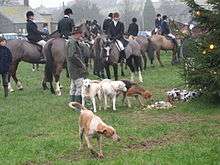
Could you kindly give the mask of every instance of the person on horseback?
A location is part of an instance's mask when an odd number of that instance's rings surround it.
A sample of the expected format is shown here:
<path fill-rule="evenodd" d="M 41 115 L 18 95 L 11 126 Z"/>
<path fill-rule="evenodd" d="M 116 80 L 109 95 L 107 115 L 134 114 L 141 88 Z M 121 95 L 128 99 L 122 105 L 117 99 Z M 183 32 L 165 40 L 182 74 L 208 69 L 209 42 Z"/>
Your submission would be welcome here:
<path fill-rule="evenodd" d="M 108 31 L 108 37 L 110 40 L 115 42 L 120 52 L 119 63 L 122 60 L 126 58 L 125 51 L 125 46 L 126 46 L 128 42 L 125 40 L 123 34 L 124 36 L 124 25 L 123 23 L 118 20 L 120 20 L 120 16 L 118 12 L 117 12 L 113 14 L 113 21 L 110 23 Z"/>
<path fill-rule="evenodd" d="M 2 75 L 2 82 L 4 90 L 4 96 L 7 97 L 8 95 L 8 83 L 9 69 L 12 62 L 12 56 L 11 52 L 6 46 L 6 39 L 2 37 L 0 37 L 0 75 Z"/>
<path fill-rule="evenodd" d="M 157 14 L 155 21 L 155 33 L 158 33 L 161 29 L 161 22 L 162 24 L 161 14 Z"/>
<path fill-rule="evenodd" d="M 71 34 L 75 25 L 74 22 L 74 20 L 69 17 L 73 14 L 73 13 L 71 9 L 70 8 L 66 8 L 68 9 L 65 9 L 64 14 L 64 18 L 61 19 L 58 24 L 58 31 L 61 35 L 61 38 L 63 38 L 67 40 L 68 40 L 68 37 L 72 35 Z"/>
<path fill-rule="evenodd" d="M 178 44 L 176 40 L 176 37 L 172 34 L 170 33 L 170 29 L 168 23 L 168 18 L 165 14 L 163 17 L 163 20 L 161 24 L 161 33 L 162 35 L 170 37 L 175 45 L 176 46 L 178 46 Z"/>
<path fill-rule="evenodd" d="M 96 36 L 100 33 L 101 29 L 100 25 L 98 24 L 97 20 L 93 20 L 91 24 L 91 32 Z"/>
<path fill-rule="evenodd" d="M 108 18 L 105 19 L 103 23 L 103 31 L 106 35 L 108 32 L 109 26 L 112 21 L 113 17 L 113 13 L 109 13 Z"/>
<path fill-rule="evenodd" d="M 137 36 L 138 34 L 139 28 L 136 22 L 137 22 L 137 18 L 132 18 L 132 22 L 129 26 L 128 30 L 129 38 L 133 38 Z"/>
<path fill-rule="evenodd" d="M 71 80 L 70 91 L 70 100 L 71 102 L 75 101 L 81 103 L 82 99 L 81 94 L 81 89 L 83 81 L 86 77 L 86 75 L 87 73 L 85 64 L 84 63 L 83 64 L 82 53 L 79 46 L 79 41 L 81 40 L 82 36 L 82 32 L 78 30 L 73 32 L 73 36 L 69 36 L 69 38 L 67 44 L 67 58 L 66 56 L 67 62 L 67 67 L 69 72 L 69 76 Z"/>
<path fill-rule="evenodd" d="M 47 36 L 47 34 L 43 32 L 39 31 L 37 26 L 35 22 L 34 24 L 34 13 L 32 11 L 28 11 L 26 14 L 27 20 L 26 28 L 27 30 L 27 34 L 28 32 L 27 38 L 31 43 L 35 43 L 43 47 L 46 45 L 46 41 L 44 41 L 42 36 Z M 40 58 L 43 58 L 39 61 L 43 62 L 46 62 L 46 60 L 42 52 L 42 57 Z"/>

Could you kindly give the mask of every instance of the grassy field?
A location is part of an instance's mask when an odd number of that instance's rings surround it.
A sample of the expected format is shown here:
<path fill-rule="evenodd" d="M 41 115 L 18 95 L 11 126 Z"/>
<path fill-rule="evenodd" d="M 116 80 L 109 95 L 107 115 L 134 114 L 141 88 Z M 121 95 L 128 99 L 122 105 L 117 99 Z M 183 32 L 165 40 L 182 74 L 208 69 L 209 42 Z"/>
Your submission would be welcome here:
<path fill-rule="evenodd" d="M 108 139 L 104 139 L 104 149 L 105 159 L 101 160 L 97 160 L 92 157 L 87 149 L 83 151 L 78 151 L 79 144 L 78 131 L 78 118 L 79 114 L 68 108 L 68 89 L 69 81 L 64 75 L 61 82 L 64 87 L 62 97 L 56 97 L 49 92 L 41 90 L 41 81 L 43 68 L 38 72 L 32 72 L 30 64 L 21 63 L 18 74 L 23 83 L 24 90 L 13 92 L 6 100 L 3 96 L 3 92 L 1 88 L 0 93 L 0 164 L 5 165 L 24 164 L 28 165 L 37 164 L 55 164 L 59 165 L 64 164 L 87 164 L 126 165 L 146 165 L 150 164 L 155 165 L 163 164 L 168 165 L 185 165 L 190 164 L 197 165 L 206 165 L 204 164 L 216 165 L 220 164 L 220 105 L 210 103 L 204 98 L 199 99 L 189 103 L 178 103 L 176 109 L 168 110 L 146 110 L 138 106 L 134 101 L 133 108 L 129 109 L 121 104 L 120 98 L 117 103 L 118 110 L 113 113 L 110 109 L 107 111 L 99 111 L 98 114 L 105 122 L 116 128 L 118 133 L 122 139 L 120 143 L 115 143 Z M 164 68 L 157 66 L 154 68 L 148 68 L 144 74 L 144 86 L 154 94 L 154 101 L 165 99 L 165 91 L 177 87 L 185 87 L 179 75 L 180 70 L 176 67 L 170 65 L 170 57 L 162 57 L 166 64 Z M 93 144 L 97 144 L 95 140 Z"/>

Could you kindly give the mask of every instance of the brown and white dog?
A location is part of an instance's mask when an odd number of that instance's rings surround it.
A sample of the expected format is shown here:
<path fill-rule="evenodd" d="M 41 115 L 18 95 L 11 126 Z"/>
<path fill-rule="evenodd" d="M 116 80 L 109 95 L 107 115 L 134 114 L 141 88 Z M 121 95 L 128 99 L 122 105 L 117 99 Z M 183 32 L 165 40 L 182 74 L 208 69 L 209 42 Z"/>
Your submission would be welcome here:
<path fill-rule="evenodd" d="M 144 105 L 140 97 L 141 97 L 146 100 L 151 98 L 152 96 L 152 94 L 148 91 L 143 88 L 136 85 L 132 86 L 131 86 L 126 93 L 124 93 L 123 103 L 125 101 L 125 97 L 127 99 L 128 107 L 132 107 L 131 106 L 130 98 L 132 97 L 135 97 L 139 102 L 141 106 L 145 106 Z"/>
<path fill-rule="evenodd" d="M 76 108 L 81 109 L 79 120 L 79 126 L 80 146 L 80 150 L 82 147 L 83 138 L 83 134 L 84 134 L 87 145 L 91 152 L 93 154 L 99 158 L 104 158 L 103 152 L 102 149 L 102 136 L 112 139 L 114 141 L 118 141 L 121 139 L 120 138 L 117 134 L 115 129 L 113 127 L 106 124 L 102 121 L 100 117 L 96 116 L 93 112 L 84 107 L 80 104 L 76 102 L 70 102 L 68 106 L 74 109 Z M 100 152 L 98 153 L 94 150 L 91 144 L 91 139 L 96 137 L 99 145 Z"/>

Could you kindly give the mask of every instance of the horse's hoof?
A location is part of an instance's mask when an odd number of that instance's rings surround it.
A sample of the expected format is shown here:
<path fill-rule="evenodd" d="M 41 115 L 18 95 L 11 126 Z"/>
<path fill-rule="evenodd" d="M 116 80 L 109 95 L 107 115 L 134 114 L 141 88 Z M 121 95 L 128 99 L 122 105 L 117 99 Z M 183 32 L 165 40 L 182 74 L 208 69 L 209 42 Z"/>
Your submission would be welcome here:
<path fill-rule="evenodd" d="M 62 94 L 61 91 L 56 91 L 56 95 L 59 96 L 63 95 Z"/>
<path fill-rule="evenodd" d="M 47 86 L 43 86 L 43 90 L 49 90 L 49 88 Z"/>
<path fill-rule="evenodd" d="M 143 83 L 143 80 L 139 80 L 140 83 Z"/>
<path fill-rule="evenodd" d="M 98 158 L 100 159 L 104 159 L 104 155 L 102 153 L 98 153 Z"/>
<path fill-rule="evenodd" d="M 12 93 L 16 91 L 13 89 L 9 89 L 9 93 Z"/>

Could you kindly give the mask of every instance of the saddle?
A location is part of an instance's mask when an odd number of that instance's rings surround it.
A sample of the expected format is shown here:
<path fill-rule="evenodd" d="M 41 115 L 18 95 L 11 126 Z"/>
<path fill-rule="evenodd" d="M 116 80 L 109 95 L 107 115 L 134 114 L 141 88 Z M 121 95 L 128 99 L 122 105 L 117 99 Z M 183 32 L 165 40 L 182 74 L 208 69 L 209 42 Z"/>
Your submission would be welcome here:
<path fill-rule="evenodd" d="M 26 40 L 26 42 L 35 46 L 35 48 L 36 46 L 40 53 L 41 52 L 42 52 L 43 47 L 35 42 L 34 41 Z"/>
<path fill-rule="evenodd" d="M 178 44 L 176 40 L 176 39 L 166 35 L 163 36 L 166 38 L 166 39 L 172 41 L 170 42 L 174 42 L 172 43 L 178 47 Z"/>

